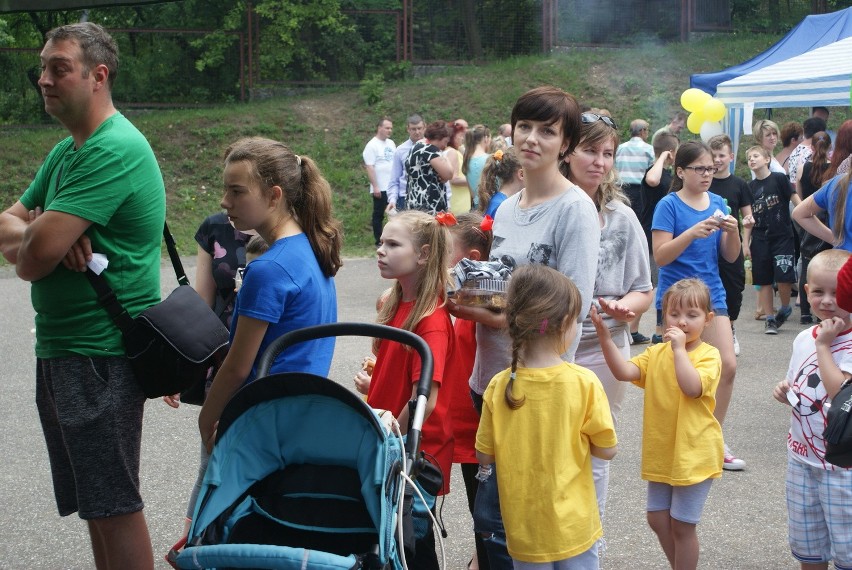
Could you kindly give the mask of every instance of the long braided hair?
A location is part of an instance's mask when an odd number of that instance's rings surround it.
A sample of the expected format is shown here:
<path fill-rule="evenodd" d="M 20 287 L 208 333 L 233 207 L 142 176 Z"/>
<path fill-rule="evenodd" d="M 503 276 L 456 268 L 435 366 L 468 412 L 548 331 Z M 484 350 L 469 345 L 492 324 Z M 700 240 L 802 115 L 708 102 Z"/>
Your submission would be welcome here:
<path fill-rule="evenodd" d="M 573 282 L 563 274 L 549 267 L 537 263 L 520 267 L 514 271 L 509 284 L 506 315 L 509 335 L 512 342 L 512 355 L 510 379 L 506 387 L 504 396 L 507 404 L 513 410 L 520 408 L 524 404 L 525 396 L 515 397 L 513 390 L 518 364 L 523 362 L 523 352 L 532 341 L 547 340 L 553 342 L 554 350 L 560 353 L 564 351 L 566 342 L 565 335 L 572 323 L 576 323 L 580 313 L 581 299 L 579 291 Z"/>

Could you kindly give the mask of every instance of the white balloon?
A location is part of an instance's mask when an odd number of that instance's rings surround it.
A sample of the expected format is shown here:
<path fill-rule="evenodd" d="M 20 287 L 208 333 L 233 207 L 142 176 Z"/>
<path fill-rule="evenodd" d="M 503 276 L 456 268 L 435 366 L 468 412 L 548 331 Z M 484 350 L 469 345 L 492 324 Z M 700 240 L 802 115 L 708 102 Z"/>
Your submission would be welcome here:
<path fill-rule="evenodd" d="M 721 122 L 715 122 L 705 121 L 700 128 L 700 136 L 701 140 L 707 143 L 712 137 L 723 133 L 723 128 Z"/>

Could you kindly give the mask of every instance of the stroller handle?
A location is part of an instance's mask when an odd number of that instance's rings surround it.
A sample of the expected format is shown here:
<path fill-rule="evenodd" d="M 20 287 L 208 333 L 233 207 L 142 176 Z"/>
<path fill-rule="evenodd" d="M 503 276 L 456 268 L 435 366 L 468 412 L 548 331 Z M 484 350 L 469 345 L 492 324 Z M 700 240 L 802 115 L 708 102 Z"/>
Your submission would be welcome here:
<path fill-rule="evenodd" d="M 407 456 L 413 468 L 417 454 L 420 448 L 426 405 L 431 392 L 434 364 L 431 349 L 422 337 L 408 331 L 389 326 L 370 323 L 351 323 L 341 322 L 336 323 L 317 325 L 291 331 L 274 340 L 264 351 L 258 363 L 257 378 L 263 378 L 267 376 L 276 357 L 285 349 L 292 345 L 311 340 L 333 336 L 357 336 L 377 338 L 399 342 L 415 349 L 421 358 L 421 369 L 416 391 L 417 397 L 405 446 Z"/>
<path fill-rule="evenodd" d="M 379 338 L 398 342 L 410 346 L 416 350 L 421 360 L 421 370 L 417 388 L 417 395 L 428 399 L 431 389 L 434 365 L 432 352 L 428 345 L 420 336 L 408 331 L 389 326 L 370 323 L 355 323 L 339 322 L 312 326 L 288 332 L 273 341 L 262 354 L 257 367 L 257 377 L 262 378 L 267 376 L 276 357 L 285 349 L 295 344 L 321 338 L 343 336 L 357 336 Z"/>

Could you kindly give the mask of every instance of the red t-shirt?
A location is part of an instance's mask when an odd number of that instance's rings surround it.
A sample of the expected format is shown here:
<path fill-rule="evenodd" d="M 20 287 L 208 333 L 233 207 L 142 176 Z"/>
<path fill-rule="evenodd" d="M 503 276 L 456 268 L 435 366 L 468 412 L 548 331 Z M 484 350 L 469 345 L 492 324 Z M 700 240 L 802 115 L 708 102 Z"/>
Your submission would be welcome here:
<path fill-rule="evenodd" d="M 457 318 L 454 325 L 456 344 L 453 361 L 446 374 L 445 387 L 452 397 L 449 404 L 452 421 L 452 431 L 454 436 L 453 463 L 477 463 L 475 452 L 475 440 L 479 422 L 479 416 L 474 407 L 471 399 L 469 381 L 473 368 L 476 350 L 476 322 Z"/>
<path fill-rule="evenodd" d="M 382 339 L 380 343 L 366 402 L 373 408 L 390 410 L 397 417 L 412 397 L 413 388 L 420 376 L 420 358 L 415 350 L 406 350 L 404 345 Z M 422 432 L 422 450 L 435 457 L 443 473 L 444 481 L 442 494 L 448 493 L 453 450 L 453 438 L 449 413 L 449 403 L 452 397 L 451 393 L 440 390 L 435 407 L 424 424 Z M 414 331 L 426 341 L 432 351 L 434 362 L 433 386 L 440 387 L 454 350 L 454 334 L 450 316 L 445 307 L 440 307 L 432 314 L 422 319 Z M 399 328 L 405 321 L 414 305 L 414 301 L 401 303 L 388 325 Z"/>

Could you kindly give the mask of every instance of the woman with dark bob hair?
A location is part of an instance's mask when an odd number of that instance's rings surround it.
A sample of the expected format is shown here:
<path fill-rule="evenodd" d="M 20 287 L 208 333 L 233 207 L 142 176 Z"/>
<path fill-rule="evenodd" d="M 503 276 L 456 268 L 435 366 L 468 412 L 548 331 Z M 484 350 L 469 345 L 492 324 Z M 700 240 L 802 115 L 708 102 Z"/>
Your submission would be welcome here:
<path fill-rule="evenodd" d="M 581 120 L 579 106 L 573 96 L 558 88 L 545 86 L 528 91 L 518 99 L 511 113 L 514 147 L 523 169 L 525 188 L 505 200 L 496 211 L 493 226 L 494 244 L 489 257 L 513 268 L 530 264 L 542 264 L 553 268 L 571 278 L 581 294 L 580 320 L 586 317 L 591 303 L 596 272 L 601 231 L 594 203 L 582 189 L 563 176 L 559 167 L 564 157 L 573 151 L 581 136 Z M 457 317 L 477 321 L 477 351 L 470 384 L 473 403 L 481 410 L 483 395 L 492 378 L 511 364 L 513 349 L 508 333 L 505 314 L 478 307 L 451 304 L 451 310 Z M 515 472 L 497 475 L 495 469 L 493 474 L 482 478 L 477 495 L 474 516 L 475 531 L 488 537 L 485 543 L 491 570 L 514 568 L 507 549 L 497 489 L 500 478 L 518 476 Z M 567 361 L 573 361 L 579 338 L 578 334 L 562 356 Z M 588 555 L 596 557 L 596 549 L 590 547 Z M 515 552 L 522 560 L 526 554 Z"/>
<path fill-rule="evenodd" d="M 405 163 L 405 167 L 408 179 L 406 199 L 406 208 L 423 211 L 433 215 L 438 212 L 447 211 L 449 208 L 445 182 L 453 178 L 453 170 L 451 164 L 441 153 L 446 149 L 453 132 L 452 127 L 443 120 L 439 120 L 427 125 L 425 132 L 425 139 L 414 144 Z"/>

